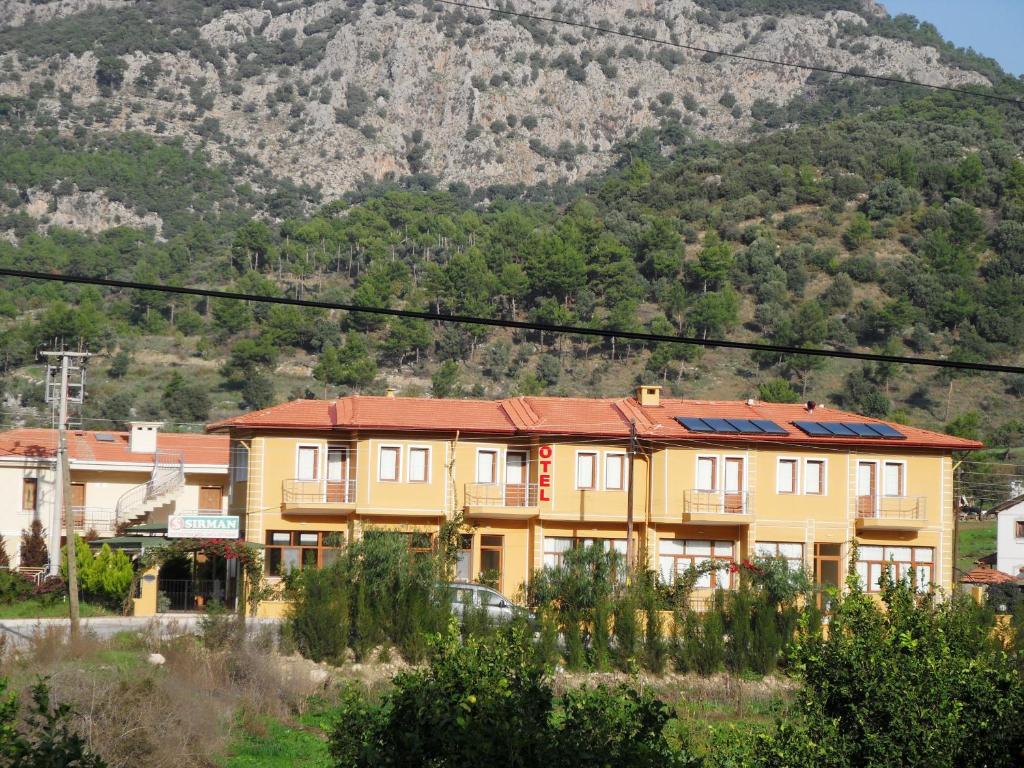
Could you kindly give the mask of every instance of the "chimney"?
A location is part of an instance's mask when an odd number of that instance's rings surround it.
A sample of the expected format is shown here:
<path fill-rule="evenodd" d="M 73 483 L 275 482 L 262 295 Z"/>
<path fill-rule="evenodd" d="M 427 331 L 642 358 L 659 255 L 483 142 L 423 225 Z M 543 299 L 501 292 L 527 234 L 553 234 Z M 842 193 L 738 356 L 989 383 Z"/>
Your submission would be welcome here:
<path fill-rule="evenodd" d="M 655 385 L 642 385 L 637 388 L 636 394 L 636 398 L 640 406 L 645 407 L 656 407 L 660 406 L 660 395 L 662 387 Z"/>
<path fill-rule="evenodd" d="M 393 387 L 388 387 L 385 391 L 385 397 L 390 399 L 394 399 L 396 395 L 396 389 Z"/>
<path fill-rule="evenodd" d="M 130 427 L 129 440 L 129 449 L 130 453 L 155 453 L 157 450 L 157 437 L 159 428 L 162 426 L 163 422 L 148 422 L 134 421 L 129 423 Z"/>

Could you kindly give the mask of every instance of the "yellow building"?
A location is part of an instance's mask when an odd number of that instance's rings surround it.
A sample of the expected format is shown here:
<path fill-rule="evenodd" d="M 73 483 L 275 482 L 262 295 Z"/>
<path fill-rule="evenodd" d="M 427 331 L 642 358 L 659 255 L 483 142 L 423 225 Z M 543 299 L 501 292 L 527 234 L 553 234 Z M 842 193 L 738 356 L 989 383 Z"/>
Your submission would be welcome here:
<path fill-rule="evenodd" d="M 593 540 L 626 554 L 631 505 L 633 552 L 666 577 L 709 558 L 735 564 L 761 553 L 777 554 L 811 571 L 819 583 L 840 585 L 846 574 L 849 542 L 859 543 L 858 570 L 870 591 L 889 562 L 921 586 L 952 587 L 953 514 L 952 453 L 979 447 L 974 442 L 814 405 L 662 399 L 659 387 L 640 387 L 635 398 L 603 399 L 528 397 L 483 401 L 351 396 L 331 401 L 295 401 L 212 424 L 209 431 L 228 434 L 232 442 L 228 513 L 242 516 L 245 539 L 264 546 L 267 578 L 275 580 L 288 569 L 320 566 L 330 561 L 344 541 L 356 539 L 367 525 L 408 531 L 412 547 L 427 547 L 442 521 L 462 510 L 468 522 L 456 576 L 463 579 L 496 578 L 502 591 L 514 596 L 537 569 L 558 562 L 566 549 Z M 724 566 L 697 585 L 703 589 L 734 585 L 733 570 Z M 270 603 L 260 610 L 279 614 L 282 605 Z"/>

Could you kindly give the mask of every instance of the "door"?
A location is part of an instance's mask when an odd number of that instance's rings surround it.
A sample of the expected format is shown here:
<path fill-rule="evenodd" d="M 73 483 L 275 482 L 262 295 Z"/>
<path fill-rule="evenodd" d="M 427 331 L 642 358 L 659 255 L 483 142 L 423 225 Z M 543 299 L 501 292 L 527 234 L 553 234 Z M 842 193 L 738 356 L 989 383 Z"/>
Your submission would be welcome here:
<path fill-rule="evenodd" d="M 833 589 L 838 590 L 840 586 L 841 545 L 837 543 L 826 543 L 816 542 L 814 552 L 814 576 L 815 580 L 818 608 L 828 614 L 831 609 L 831 598 L 828 594 L 828 590 Z"/>
<path fill-rule="evenodd" d="M 349 457 L 348 450 L 340 447 L 328 447 L 327 454 L 327 467 L 326 502 L 350 503 L 348 484 L 349 472 Z"/>
<path fill-rule="evenodd" d="M 744 497 L 743 458 L 725 458 L 724 495 L 724 508 L 726 513 L 743 513 L 745 508 Z"/>
<path fill-rule="evenodd" d="M 858 464 L 857 485 L 858 504 L 857 511 L 859 517 L 875 517 L 877 507 L 877 465 L 869 462 L 863 462 Z"/>
<path fill-rule="evenodd" d="M 510 452 L 506 453 L 505 480 L 505 506 L 512 507 L 523 507 L 527 505 L 528 472 L 528 460 L 526 452 Z"/>
<path fill-rule="evenodd" d="M 222 510 L 223 487 L 219 486 L 202 486 L 199 492 L 199 510 L 205 512 L 213 512 L 220 513 Z"/>
<path fill-rule="evenodd" d="M 75 529 L 80 529 L 84 527 L 85 521 L 85 483 L 71 483 L 71 497 L 70 499 L 72 510 L 74 525 Z"/>

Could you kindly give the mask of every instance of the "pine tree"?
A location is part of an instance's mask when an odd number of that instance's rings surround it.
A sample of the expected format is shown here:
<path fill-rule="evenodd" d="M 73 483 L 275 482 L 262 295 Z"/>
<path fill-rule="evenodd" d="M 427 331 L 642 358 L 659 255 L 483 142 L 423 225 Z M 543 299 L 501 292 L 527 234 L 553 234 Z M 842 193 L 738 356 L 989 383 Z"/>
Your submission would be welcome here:
<path fill-rule="evenodd" d="M 24 567 L 42 567 L 46 565 L 49 559 L 44 529 L 40 520 L 33 520 L 28 530 L 23 530 L 20 547 L 20 565 Z"/>
<path fill-rule="evenodd" d="M 8 553 L 6 549 L 6 543 L 3 535 L 0 533 L 0 568 L 9 569 L 10 567 L 10 562 Z"/>

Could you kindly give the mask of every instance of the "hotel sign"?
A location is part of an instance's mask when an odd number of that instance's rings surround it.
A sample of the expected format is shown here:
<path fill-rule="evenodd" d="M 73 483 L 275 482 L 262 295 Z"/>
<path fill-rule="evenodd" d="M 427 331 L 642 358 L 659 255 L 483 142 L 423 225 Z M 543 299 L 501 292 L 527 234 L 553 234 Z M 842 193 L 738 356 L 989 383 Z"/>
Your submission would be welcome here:
<path fill-rule="evenodd" d="M 553 462 L 553 450 L 551 445 L 541 445 L 539 448 L 539 472 L 538 476 L 539 496 L 539 501 L 544 502 L 551 502 L 550 494 L 552 478 L 551 469 Z"/>
<path fill-rule="evenodd" d="M 168 538 L 181 538 L 238 539 L 240 534 L 239 516 L 226 515 L 200 515 L 177 514 L 168 516 Z"/>

